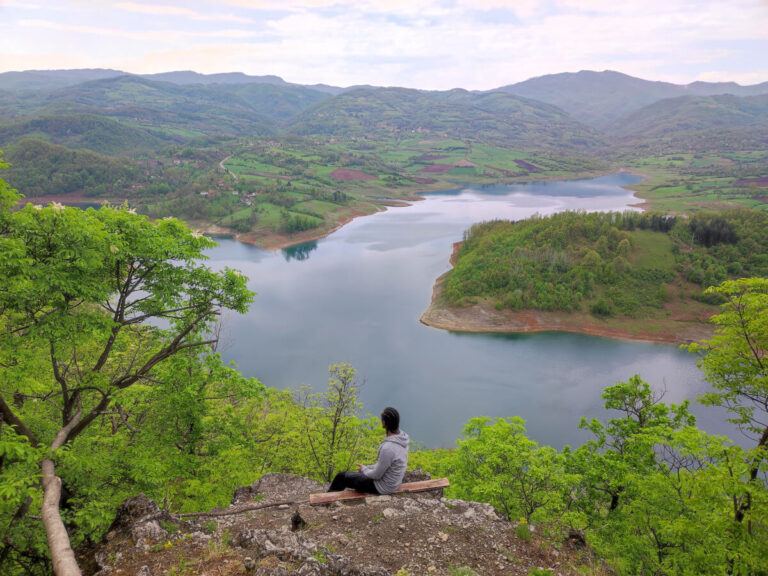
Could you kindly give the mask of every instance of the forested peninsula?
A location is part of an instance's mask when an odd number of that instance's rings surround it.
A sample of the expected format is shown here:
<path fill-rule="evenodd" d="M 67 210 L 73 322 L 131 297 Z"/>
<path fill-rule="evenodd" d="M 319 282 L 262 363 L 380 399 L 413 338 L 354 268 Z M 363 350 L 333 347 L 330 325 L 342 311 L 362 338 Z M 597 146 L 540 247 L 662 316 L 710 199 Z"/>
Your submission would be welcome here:
<path fill-rule="evenodd" d="M 717 310 L 718 298 L 705 292 L 707 288 L 733 277 L 768 275 L 768 213 L 748 210 L 730 210 L 719 212 L 700 212 L 690 217 L 638 212 L 608 213 L 566 212 L 514 222 L 494 221 L 477 224 L 468 229 L 452 257 L 453 268 L 436 282 L 432 303 L 420 320 L 427 325 L 454 331 L 495 332 L 571 331 L 613 337 L 664 342 L 687 343 L 712 335 L 708 320 Z"/>

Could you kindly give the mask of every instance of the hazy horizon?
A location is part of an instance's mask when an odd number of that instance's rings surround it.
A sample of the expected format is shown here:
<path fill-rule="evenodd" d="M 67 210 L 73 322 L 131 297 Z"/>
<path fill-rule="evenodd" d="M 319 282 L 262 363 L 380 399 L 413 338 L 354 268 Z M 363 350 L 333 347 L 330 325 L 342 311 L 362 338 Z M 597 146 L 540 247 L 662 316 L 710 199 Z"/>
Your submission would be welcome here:
<path fill-rule="evenodd" d="M 123 70 L 107 68 L 73 68 L 71 69 L 43 69 L 9 70 L 0 72 L 0 76 L 7 73 L 62 72 L 72 72 L 90 70 L 100 70 L 117 72 L 128 75 L 141 76 L 180 73 L 191 73 L 205 76 L 228 75 L 243 75 L 254 78 L 273 77 L 278 78 L 288 84 L 307 86 L 323 85 L 338 88 L 349 88 L 357 86 L 370 86 L 378 88 L 401 88 L 425 91 L 474 90 L 461 86 L 444 89 L 437 89 L 392 85 L 362 84 L 342 86 L 334 85 L 327 82 L 319 82 L 311 84 L 303 84 L 284 77 L 279 74 L 248 74 L 244 72 L 232 70 L 226 71 L 205 73 L 190 69 L 182 70 L 168 70 L 160 72 L 128 72 Z M 605 72 L 622 74 L 637 79 L 650 82 L 667 82 L 662 80 L 632 76 L 618 70 L 581 70 L 574 72 L 567 71 L 531 77 L 515 82 L 511 82 L 487 89 L 491 90 L 542 77 L 566 74 L 578 74 L 584 72 L 607 73 Z M 747 84 L 728 80 L 716 81 L 695 81 L 684 84 L 669 82 L 680 86 L 686 86 L 698 82 L 725 83 L 734 83 L 742 87 L 746 87 L 768 83 L 768 77 L 764 80 L 760 80 Z"/>
<path fill-rule="evenodd" d="M 617 3 L 611 0 L 295 0 L 224 0 L 216 3 L 208 0 L 89 2 L 85 0 L 54 0 L 45 4 L 22 0 L 0 0 L 0 71 L 106 68 L 139 74 L 192 70 L 203 74 L 237 72 L 258 76 L 276 75 L 292 83 L 309 85 L 322 83 L 342 87 L 365 84 L 435 90 L 453 89 L 487 90 L 545 75 L 584 70 L 615 70 L 634 77 L 685 85 L 696 81 L 729 82 L 751 85 L 768 80 L 768 3 L 763 0 L 736 0 L 731 3 L 648 0 Z"/>

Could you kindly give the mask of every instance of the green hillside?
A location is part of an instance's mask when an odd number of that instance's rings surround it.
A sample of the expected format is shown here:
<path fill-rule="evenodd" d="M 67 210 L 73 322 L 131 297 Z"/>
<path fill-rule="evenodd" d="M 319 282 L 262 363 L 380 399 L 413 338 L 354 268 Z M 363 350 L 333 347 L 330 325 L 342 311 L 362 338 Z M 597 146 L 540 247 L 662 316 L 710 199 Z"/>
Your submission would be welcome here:
<path fill-rule="evenodd" d="M 5 147 L 22 138 L 38 138 L 75 149 L 85 148 L 109 155 L 116 155 L 139 149 L 154 149 L 183 141 L 178 135 L 156 133 L 151 130 L 125 124 L 107 117 L 90 114 L 48 114 L 16 119 L 6 123 L 0 123 L 0 146 Z"/>
<path fill-rule="evenodd" d="M 425 139 L 432 137 L 445 137 L 459 139 L 471 139 L 500 145 L 511 148 L 520 147 L 537 150 L 557 148 L 570 151 L 598 147 L 600 140 L 594 131 L 580 124 L 561 111 L 551 106 L 505 94 L 474 94 L 461 90 L 446 92 L 424 92 L 399 88 L 363 89 L 346 92 L 308 109 L 288 124 L 288 129 L 298 134 L 364 138 L 405 137 L 411 134 L 420 134 Z"/>
<path fill-rule="evenodd" d="M 690 219 L 649 213 L 587 213 L 569 212 L 515 222 L 497 221 L 474 225 L 466 234 L 453 269 L 445 279 L 442 296 L 446 305 L 461 306 L 486 298 L 498 308 L 524 309 L 587 313 L 600 317 L 616 315 L 636 318 L 663 317 L 670 305 L 679 306 L 686 300 L 709 301 L 700 295 L 703 289 L 735 276 L 768 276 L 768 213 L 762 211 L 736 210 L 719 213 L 701 213 Z"/>
<path fill-rule="evenodd" d="M 209 134 L 269 135 L 273 133 L 271 113 L 277 116 L 292 114 L 292 106 L 307 105 L 323 97 L 321 93 L 302 88 L 280 87 L 273 86 L 251 89 L 235 86 L 185 86 L 148 80 L 140 77 L 126 75 L 83 83 L 53 91 L 39 92 L 32 95 L 5 92 L 1 99 L 6 116 L 27 116 L 43 114 L 86 113 L 109 117 L 147 129 L 170 133 L 176 130 Z M 289 96 L 293 91 L 298 94 L 292 101 Z"/>
<path fill-rule="evenodd" d="M 687 85 L 680 85 L 663 82 L 644 80 L 613 71 L 591 71 L 586 70 L 576 73 L 563 73 L 542 76 L 511 85 L 501 87 L 496 90 L 549 103 L 565 110 L 578 120 L 592 126 L 605 128 L 621 117 L 661 100 L 689 95 L 706 96 L 725 94 L 748 96 L 768 93 L 768 82 L 752 86 L 743 86 L 733 83 L 717 83 L 697 82 Z"/>
<path fill-rule="evenodd" d="M 5 158 L 11 165 L 5 175 L 10 184 L 30 199 L 50 195 L 70 194 L 74 192 L 83 193 L 87 196 L 123 196 L 132 188 L 139 176 L 138 168 L 130 162 L 98 154 L 89 150 L 75 150 L 36 139 L 22 139 L 6 149 Z"/>
<path fill-rule="evenodd" d="M 546 76 L 516 85 L 517 96 L 507 88 L 482 93 L 363 87 L 354 89 L 292 85 L 277 77 L 252 77 L 242 74 L 201 75 L 189 71 L 143 76 L 84 70 L 0 74 L 0 147 L 9 149 L 15 186 L 33 185 L 26 195 L 55 194 L 58 180 L 47 178 L 54 171 L 67 181 L 67 191 L 103 194 L 117 191 L 140 209 L 157 216 L 173 214 L 257 235 L 286 234 L 298 218 L 318 231 L 329 230 L 354 213 L 367 213 L 393 199 L 404 199 L 419 191 L 452 187 L 462 183 L 490 183 L 584 177 L 628 167 L 647 177 L 634 188 L 655 209 L 679 212 L 737 206 L 767 208 L 768 148 L 768 96 L 698 95 L 728 90 L 744 94 L 762 91 L 762 86 L 697 83 L 686 87 L 650 82 L 611 72 Z M 69 160 L 52 171 L 21 150 L 28 149 L 30 139 L 73 150 L 91 150 L 101 158 L 89 157 L 85 164 L 103 164 L 106 158 L 138 175 L 133 183 L 65 176 Z M 597 129 L 582 123 L 584 106 L 616 119 Z M 45 147 L 45 161 L 64 156 Z M 235 192 L 241 197 L 224 201 L 222 196 Z"/>
<path fill-rule="evenodd" d="M 623 117 L 609 125 L 606 130 L 610 133 L 613 140 L 625 146 L 642 149 L 665 147 L 669 149 L 683 149 L 701 151 L 715 150 L 720 151 L 755 149 L 763 148 L 768 137 L 768 94 L 758 96 L 740 97 L 729 95 L 702 97 L 687 96 L 663 100 Z"/>

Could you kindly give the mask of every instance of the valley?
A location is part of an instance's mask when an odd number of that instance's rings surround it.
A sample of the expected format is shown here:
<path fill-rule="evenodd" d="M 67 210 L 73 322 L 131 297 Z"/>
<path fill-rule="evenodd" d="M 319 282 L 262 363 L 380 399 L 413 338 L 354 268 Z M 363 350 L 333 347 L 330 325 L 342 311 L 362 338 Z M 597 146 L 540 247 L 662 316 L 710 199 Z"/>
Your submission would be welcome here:
<path fill-rule="evenodd" d="M 0 74 L 0 144 L 11 167 L 7 174 L 10 184 L 23 191 L 28 201 L 45 202 L 54 194 L 82 194 L 83 198 L 129 204 L 156 218 L 176 215 L 202 230 L 231 233 L 245 242 L 276 248 L 324 236 L 355 217 L 377 212 L 393 202 L 411 201 L 421 193 L 468 184 L 545 181 L 591 177 L 627 168 L 647 177 L 633 188 L 646 209 L 678 212 L 735 206 L 765 209 L 768 117 L 768 97 L 759 95 L 764 88 L 700 84 L 687 90 L 672 84 L 663 86 L 611 72 L 544 77 L 489 92 L 448 91 L 434 92 L 395 88 L 353 87 L 348 89 L 292 85 L 274 77 L 175 74 L 134 76 L 112 71 Z M 580 88 L 567 101 L 555 97 L 576 82 Z M 602 94 L 627 95 L 623 108 L 614 100 L 602 102 Z M 596 102 L 600 102 L 605 115 L 596 117 Z"/>

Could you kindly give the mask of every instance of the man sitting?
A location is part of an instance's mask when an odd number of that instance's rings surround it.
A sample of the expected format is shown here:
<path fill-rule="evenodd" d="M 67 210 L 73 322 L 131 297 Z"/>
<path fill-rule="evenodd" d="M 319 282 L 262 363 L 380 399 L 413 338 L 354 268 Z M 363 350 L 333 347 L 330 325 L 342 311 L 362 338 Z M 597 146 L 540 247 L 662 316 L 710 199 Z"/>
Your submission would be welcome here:
<path fill-rule="evenodd" d="M 338 473 L 329 487 L 329 492 L 339 491 L 350 488 L 363 492 L 374 494 L 389 494 L 395 492 L 402 482 L 407 466 L 409 438 L 408 434 L 399 429 L 400 416 L 397 410 L 391 407 L 386 407 L 381 414 L 382 427 L 386 430 L 386 437 L 380 444 L 378 448 L 378 459 L 375 464 L 365 466 L 358 464 L 358 472 L 347 471 Z"/>

